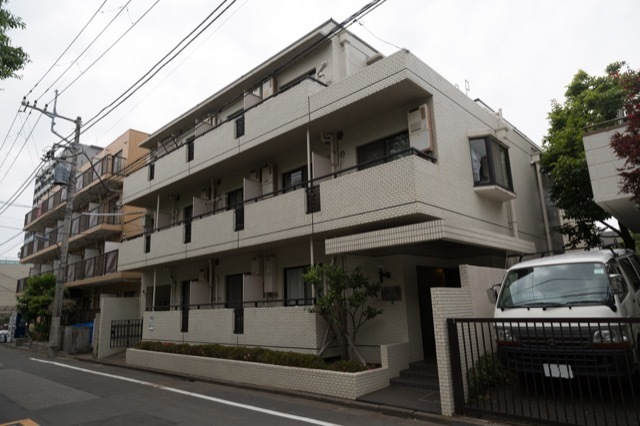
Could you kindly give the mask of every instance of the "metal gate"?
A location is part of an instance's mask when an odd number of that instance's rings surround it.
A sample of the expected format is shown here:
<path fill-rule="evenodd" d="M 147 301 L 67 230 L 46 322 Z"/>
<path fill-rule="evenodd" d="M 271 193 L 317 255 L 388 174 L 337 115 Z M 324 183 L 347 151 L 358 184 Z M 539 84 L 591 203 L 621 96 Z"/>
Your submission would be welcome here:
<path fill-rule="evenodd" d="M 141 341 L 143 320 L 141 319 L 132 319 L 128 320 L 111 320 L 110 348 L 131 347 L 136 345 Z"/>
<path fill-rule="evenodd" d="M 540 423 L 580 425 L 640 425 L 640 385 L 636 347 L 638 338 L 633 332 L 640 320 L 627 318 L 574 318 L 524 319 L 516 318 L 505 320 L 489 318 L 459 318 L 447 320 L 450 349 L 455 412 L 459 414 L 513 418 Z"/>

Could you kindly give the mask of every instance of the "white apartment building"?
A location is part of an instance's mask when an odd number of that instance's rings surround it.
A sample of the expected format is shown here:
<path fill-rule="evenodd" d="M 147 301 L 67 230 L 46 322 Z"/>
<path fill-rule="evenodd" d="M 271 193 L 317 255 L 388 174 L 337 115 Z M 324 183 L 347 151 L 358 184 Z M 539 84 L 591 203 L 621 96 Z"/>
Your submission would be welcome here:
<path fill-rule="evenodd" d="M 435 342 L 430 290 L 435 287 L 461 287 L 460 264 L 504 268 L 510 254 L 528 253 L 560 247 L 561 241 L 551 237 L 549 222 L 557 218 L 555 210 L 547 207 L 533 160 L 541 149 L 498 114 L 471 99 L 405 49 L 386 57 L 347 30 L 331 38 L 325 37 L 337 24 L 330 20 L 152 134 L 141 146 L 150 150 L 148 165 L 125 177 L 123 203 L 146 209 L 144 234 L 126 239 L 120 247 L 118 270 L 142 272 L 142 292 L 146 302 L 142 339 L 172 342 L 237 344 L 317 354 L 325 339 L 326 323 L 307 309 L 314 302 L 314 291 L 301 277 L 311 264 L 335 262 L 349 268 L 361 268 L 371 280 L 380 281 L 384 289 L 373 302 L 384 312 L 365 326 L 358 337 L 359 350 L 369 361 L 380 362 L 380 345 L 399 344 L 407 361 L 433 357 Z"/>

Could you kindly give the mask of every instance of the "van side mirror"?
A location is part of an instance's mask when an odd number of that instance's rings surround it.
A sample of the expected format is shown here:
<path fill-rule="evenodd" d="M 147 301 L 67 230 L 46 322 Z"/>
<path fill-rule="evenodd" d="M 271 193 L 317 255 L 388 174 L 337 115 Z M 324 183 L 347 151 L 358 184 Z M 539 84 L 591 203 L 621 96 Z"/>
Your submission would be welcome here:
<path fill-rule="evenodd" d="M 497 283 L 499 284 L 495 284 L 488 289 L 486 290 L 488 299 L 491 304 L 495 304 L 497 302 L 498 294 L 499 288 L 500 290 L 501 283 Z"/>
<path fill-rule="evenodd" d="M 625 284 L 624 284 L 622 276 L 619 274 L 610 274 L 609 277 L 610 285 L 612 290 L 615 295 L 619 295 L 624 294 L 625 290 Z"/>

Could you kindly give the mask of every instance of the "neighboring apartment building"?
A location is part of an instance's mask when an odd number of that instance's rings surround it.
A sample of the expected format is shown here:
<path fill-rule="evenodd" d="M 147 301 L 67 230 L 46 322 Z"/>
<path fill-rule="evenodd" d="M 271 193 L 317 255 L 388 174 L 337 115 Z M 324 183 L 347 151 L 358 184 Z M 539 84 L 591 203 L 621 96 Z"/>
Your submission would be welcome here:
<path fill-rule="evenodd" d="M 65 275 L 65 286 L 70 292 L 70 298 L 76 302 L 76 311 L 69 319 L 69 323 L 83 323 L 93 321 L 100 310 L 100 295 L 137 298 L 140 293 L 140 273 L 123 272 L 117 268 L 120 242 L 124 235 L 140 233 L 140 210 L 121 205 L 123 174 L 136 168 L 147 151 L 138 145 L 149 136 L 139 131 L 129 130 L 92 157 L 77 172 L 76 188 L 69 241 L 69 253 Z M 59 249 L 64 237 L 61 232 L 67 195 L 66 187 L 58 186 L 25 216 L 24 230 L 35 236 L 21 248 L 21 262 L 33 264 L 29 276 L 50 272 L 55 274 L 59 265 Z M 18 282 L 18 292 L 22 291 L 27 281 L 25 277 Z"/>
<path fill-rule="evenodd" d="M 380 281 L 384 289 L 374 302 L 385 312 L 363 327 L 359 336 L 360 350 L 369 361 L 380 362 L 380 345 L 398 343 L 408 361 L 431 357 L 435 351 L 430 288 L 438 286 L 460 287 L 459 264 L 505 267 L 509 255 L 547 250 L 550 231 L 544 224 L 557 219 L 556 211 L 546 206 L 532 159 L 541 150 L 498 114 L 472 100 L 405 49 L 386 57 L 346 30 L 327 40 L 327 36 L 337 23 L 329 21 L 152 134 L 141 146 L 150 150 L 148 165 L 125 177 L 123 203 L 146 210 L 144 234 L 121 243 L 118 270 L 141 272 L 146 306 L 142 339 L 175 342 L 236 344 L 313 353 L 324 345 L 326 323 L 307 309 L 314 302 L 314 291 L 301 275 L 311 264 L 335 262 L 348 268 L 361 268 L 371 280 Z M 558 249 L 562 242 L 555 239 L 548 244 Z M 324 355 L 336 354 L 331 347 Z"/>
<path fill-rule="evenodd" d="M 624 168 L 624 160 L 617 157 L 610 144 L 612 136 L 617 132 L 624 133 L 628 124 L 621 119 L 616 119 L 609 122 L 597 124 L 583 136 L 583 143 L 595 202 L 603 209 L 634 233 L 640 233 L 640 205 L 631 200 L 631 194 L 621 192 L 622 182 L 618 169 Z"/>
<path fill-rule="evenodd" d="M 29 265 L 22 265 L 16 261 L 0 259 L 0 329 L 3 329 L 3 325 L 7 322 L 10 315 L 15 309 L 16 305 L 16 282 L 21 278 L 28 274 L 29 270 Z"/>

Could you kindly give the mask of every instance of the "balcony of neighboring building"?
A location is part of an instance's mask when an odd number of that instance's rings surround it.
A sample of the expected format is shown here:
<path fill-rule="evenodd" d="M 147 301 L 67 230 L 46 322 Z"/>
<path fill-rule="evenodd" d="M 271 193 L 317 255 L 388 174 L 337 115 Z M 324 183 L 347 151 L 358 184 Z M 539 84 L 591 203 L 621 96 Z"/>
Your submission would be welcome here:
<path fill-rule="evenodd" d="M 594 199 L 597 204 L 633 232 L 640 232 L 640 206 L 635 202 L 631 200 L 631 194 L 621 192 L 622 184 L 619 169 L 624 167 L 624 160 L 617 157 L 610 144 L 612 136 L 616 133 L 625 133 L 626 125 L 620 118 L 593 126 L 584 136 L 583 140 Z"/>
<path fill-rule="evenodd" d="M 123 272 L 118 269 L 119 243 L 107 242 L 99 249 L 88 248 L 69 254 L 69 262 L 65 270 L 65 287 L 72 288 L 123 283 L 140 282 L 141 274 L 134 272 Z M 38 276 L 47 273 L 56 274 L 59 267 L 59 261 L 55 258 L 42 259 L 46 261 L 30 271 L 30 276 Z M 16 294 L 24 291 L 29 277 L 25 277 L 18 280 L 16 290 Z"/>
<path fill-rule="evenodd" d="M 319 233 L 327 234 L 375 229 L 386 226 L 412 223 L 429 219 L 421 207 L 421 195 L 416 187 L 421 176 L 438 174 L 434 158 L 411 148 L 388 157 L 315 177 L 308 181 L 303 180 L 273 192 L 261 192 L 260 183 L 244 180 L 244 199 L 237 203 L 226 201 L 219 203 L 193 197 L 192 214 L 189 218 L 171 223 L 167 214 L 148 213 L 157 218 L 158 226 L 136 237 L 123 241 L 121 248 L 120 269 L 129 270 L 237 250 L 249 249 Z M 315 170 L 322 170 L 317 156 Z"/>
<path fill-rule="evenodd" d="M 120 156 L 107 155 L 94 162 L 93 166 L 77 174 L 76 183 L 76 192 L 74 198 L 74 206 L 85 204 L 91 200 L 99 199 L 109 192 L 122 187 L 121 171 L 126 167 L 126 159 Z M 24 228 L 28 231 L 33 231 L 63 219 L 67 195 L 66 187 L 61 187 L 51 194 L 25 215 Z"/>
<path fill-rule="evenodd" d="M 123 229 L 123 222 L 121 214 L 114 206 L 92 204 L 83 212 L 74 212 L 71 224 L 71 230 L 69 238 L 69 252 L 82 249 L 93 244 L 97 241 L 101 241 L 118 239 Z M 20 249 L 21 263 L 32 263 L 37 264 L 44 263 L 51 258 L 57 256 L 60 246 L 63 240 L 62 220 L 58 220 L 54 226 L 34 231 L 35 236 Z"/>

